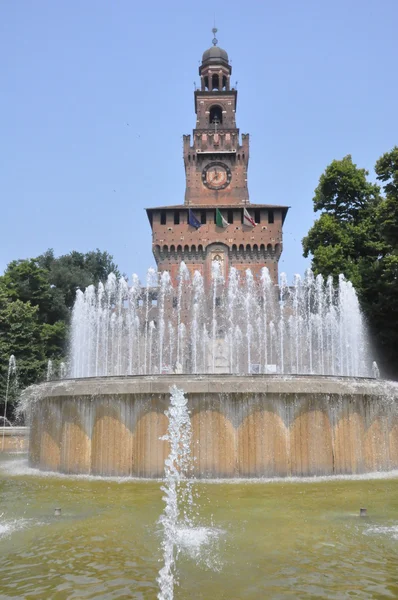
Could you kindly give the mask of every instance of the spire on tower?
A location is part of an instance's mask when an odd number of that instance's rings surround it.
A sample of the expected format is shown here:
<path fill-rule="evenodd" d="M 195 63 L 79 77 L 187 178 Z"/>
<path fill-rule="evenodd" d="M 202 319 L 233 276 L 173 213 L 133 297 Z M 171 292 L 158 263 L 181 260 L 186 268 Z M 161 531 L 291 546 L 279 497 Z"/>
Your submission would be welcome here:
<path fill-rule="evenodd" d="M 215 37 L 218 30 L 215 26 L 214 26 L 212 30 L 212 32 L 214 36 L 212 40 L 213 45 L 216 46 L 218 42 L 218 39 Z"/>

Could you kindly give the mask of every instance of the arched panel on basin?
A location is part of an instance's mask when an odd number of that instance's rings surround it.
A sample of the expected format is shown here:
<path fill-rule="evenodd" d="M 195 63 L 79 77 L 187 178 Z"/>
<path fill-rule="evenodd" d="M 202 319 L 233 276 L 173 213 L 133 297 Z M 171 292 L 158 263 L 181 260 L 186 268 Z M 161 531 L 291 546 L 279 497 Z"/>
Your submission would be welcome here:
<path fill-rule="evenodd" d="M 331 424 L 326 410 L 321 410 L 310 408 L 304 409 L 295 417 L 290 429 L 291 476 L 329 475 L 333 474 L 333 456 Z"/>
<path fill-rule="evenodd" d="M 40 465 L 42 469 L 58 471 L 60 466 L 61 434 L 60 403 L 53 399 L 45 399 L 41 404 L 39 413 L 41 434 L 40 447 Z"/>
<path fill-rule="evenodd" d="M 377 414 L 374 417 L 369 427 L 367 428 L 365 436 L 365 452 L 366 470 L 371 472 L 388 470 L 390 467 L 389 444 L 388 417 L 384 415 Z"/>
<path fill-rule="evenodd" d="M 159 439 L 167 433 L 168 423 L 168 419 L 162 411 L 152 409 L 143 414 L 137 421 L 132 437 L 132 473 L 134 476 L 151 477 L 162 477 L 164 473 L 164 462 L 169 453 L 169 445 L 166 441 Z"/>
<path fill-rule="evenodd" d="M 231 421 L 221 411 L 210 408 L 203 408 L 194 413 L 191 419 L 192 429 L 192 454 L 195 458 L 194 465 L 194 470 L 195 476 L 204 478 L 213 477 L 233 477 L 237 475 L 236 466 L 236 447 L 235 442 L 236 436 L 236 432 Z"/>
<path fill-rule="evenodd" d="M 348 403 L 345 403 L 344 409 L 334 428 L 334 472 L 338 474 L 364 473 L 366 469 L 365 454 L 365 428 L 363 415 L 358 410 L 352 409 Z"/>
<path fill-rule="evenodd" d="M 119 398 L 98 398 L 96 401 L 91 449 L 91 471 L 93 474 L 126 476 L 131 474 L 132 452 L 132 436 L 130 430 L 122 420 L 121 415 L 121 404 L 122 400 Z"/>
<path fill-rule="evenodd" d="M 390 425 L 389 436 L 390 461 L 390 469 L 398 469 L 398 419 L 394 416 Z"/>
<path fill-rule="evenodd" d="M 92 406 L 92 400 L 84 400 L 69 401 L 65 402 L 62 407 L 62 437 L 60 467 L 63 472 L 68 473 L 88 473 L 91 469 L 91 441 L 89 433 L 91 428 L 88 425 L 91 416 Z"/>
<path fill-rule="evenodd" d="M 289 472 L 289 462 L 287 450 L 287 441 L 288 431 L 281 417 L 275 412 L 268 410 L 255 410 L 245 417 L 238 430 L 238 471 L 240 477 L 261 477 L 286 476 Z"/>
<path fill-rule="evenodd" d="M 29 448 L 29 462 L 30 466 L 36 467 L 40 467 L 40 453 L 41 437 L 40 416 L 38 408 L 34 407 L 30 416 Z"/>

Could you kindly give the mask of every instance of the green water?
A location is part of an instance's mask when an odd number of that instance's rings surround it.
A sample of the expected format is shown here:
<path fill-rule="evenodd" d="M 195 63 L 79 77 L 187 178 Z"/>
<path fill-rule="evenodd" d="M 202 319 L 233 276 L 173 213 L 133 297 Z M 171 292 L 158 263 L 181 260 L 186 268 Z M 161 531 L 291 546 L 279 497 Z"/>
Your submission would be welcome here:
<path fill-rule="evenodd" d="M 342 598 L 398 598 L 398 479 L 375 480 L 257 483 L 199 484 L 198 521 L 203 527 L 214 527 L 214 541 L 199 548 L 194 545 L 180 552 L 178 559 L 178 585 L 175 589 L 175 599 L 185 599 Z M 2 459 L 0 473 L 0 598 L 79 599 L 156 598 L 158 590 L 156 580 L 158 570 L 162 565 L 157 520 L 164 507 L 159 482 L 112 481 L 88 479 L 74 479 L 26 474 L 10 475 L 25 464 L 20 459 L 11 463 Z M 361 519 L 357 516 L 362 505 L 368 509 L 369 519 Z M 54 517 L 54 507 L 62 507 L 62 517 Z"/>

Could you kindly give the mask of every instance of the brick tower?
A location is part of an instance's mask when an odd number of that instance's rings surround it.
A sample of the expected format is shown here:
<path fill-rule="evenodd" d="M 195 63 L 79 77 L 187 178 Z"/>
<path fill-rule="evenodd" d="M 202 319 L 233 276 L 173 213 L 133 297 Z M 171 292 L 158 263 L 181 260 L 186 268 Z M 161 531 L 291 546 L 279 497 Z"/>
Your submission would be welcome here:
<path fill-rule="evenodd" d="M 169 271 L 173 280 L 176 279 L 180 262 L 184 261 L 191 272 L 198 270 L 209 281 L 212 260 L 221 261 L 224 278 L 228 276 L 228 271 L 231 266 L 243 271 L 250 268 L 256 277 L 263 266 L 267 266 L 274 283 L 278 281 L 278 263 L 282 250 L 282 227 L 289 207 L 255 203 L 250 203 L 247 181 L 249 154 L 249 134 L 242 134 L 241 138 L 236 124 L 237 90 L 230 85 L 231 70 L 227 52 L 219 47 L 214 36 L 213 46 L 204 52 L 199 70 L 201 85 L 194 93 L 196 121 L 192 142 L 190 135 L 183 135 L 186 187 L 184 204 L 146 208 L 153 235 L 153 252 L 159 271 Z"/>

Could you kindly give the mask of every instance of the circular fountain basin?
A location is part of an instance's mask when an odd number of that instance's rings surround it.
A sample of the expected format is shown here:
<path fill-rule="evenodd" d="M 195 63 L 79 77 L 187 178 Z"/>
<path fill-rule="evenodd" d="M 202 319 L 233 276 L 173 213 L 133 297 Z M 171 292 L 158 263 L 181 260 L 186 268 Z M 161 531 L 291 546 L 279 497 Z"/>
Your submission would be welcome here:
<path fill-rule="evenodd" d="M 166 434 L 168 419 L 164 414 L 170 403 L 170 388 L 175 385 L 186 393 L 192 425 L 192 453 L 194 457 L 194 476 L 200 478 L 251 478 L 351 474 L 398 469 L 398 383 L 362 378 L 265 375 L 244 376 L 226 375 L 183 375 L 83 378 L 42 384 L 36 388 L 30 407 L 30 464 L 41 469 L 67 473 L 154 478 L 163 476 L 165 459 L 169 450 L 167 441 L 160 439 Z"/>

